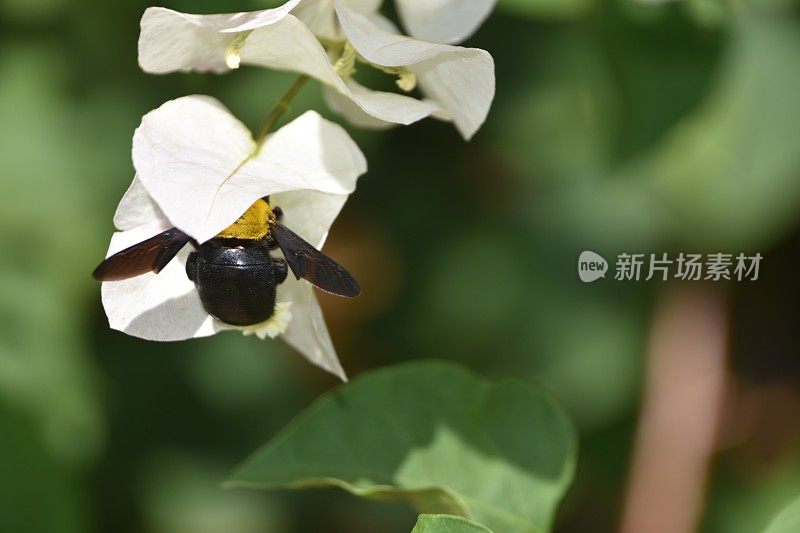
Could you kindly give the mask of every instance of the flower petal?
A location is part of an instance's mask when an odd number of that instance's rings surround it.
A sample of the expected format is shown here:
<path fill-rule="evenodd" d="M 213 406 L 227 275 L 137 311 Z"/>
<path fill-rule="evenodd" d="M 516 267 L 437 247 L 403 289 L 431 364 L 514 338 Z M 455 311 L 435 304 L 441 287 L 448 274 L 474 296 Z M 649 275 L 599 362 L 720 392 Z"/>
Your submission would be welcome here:
<path fill-rule="evenodd" d="M 344 38 L 337 20 L 334 7 L 334 0 L 305 0 L 291 12 L 298 18 L 319 38 L 332 41 L 340 41 Z M 377 13 L 383 0 L 341 0 L 346 2 L 348 6 L 362 13 L 368 14 Z"/>
<path fill-rule="evenodd" d="M 120 230 L 129 230 L 141 226 L 155 224 L 168 224 L 168 220 L 159 207 L 157 206 L 141 183 L 136 175 L 131 184 L 118 205 L 113 219 L 115 227 Z M 168 225 L 165 229 L 172 226 Z"/>
<path fill-rule="evenodd" d="M 328 87 L 324 87 L 323 96 L 326 103 L 333 112 L 343 117 L 352 125 L 361 128 L 376 130 L 385 130 L 397 126 L 397 124 L 376 118 L 366 112 L 348 97 L 337 91 Z M 358 93 L 358 91 L 364 91 L 368 90 L 351 79 L 346 82 L 353 93 Z"/>
<path fill-rule="evenodd" d="M 335 11 L 333 5 L 333 0 L 304 0 L 301 4 L 294 9 L 292 14 L 302 21 L 315 35 L 322 39 L 337 41 L 342 39 L 341 30 L 336 19 Z"/>
<path fill-rule="evenodd" d="M 440 43 L 459 43 L 471 36 L 489 15 L 495 6 L 496 0 L 396 0 L 399 13 L 402 21 L 409 34 L 419 39 Z"/>
<path fill-rule="evenodd" d="M 417 75 L 421 88 L 452 116 L 457 128 L 466 139 L 470 139 L 485 120 L 495 93 L 494 61 L 489 53 L 480 49 L 456 47 L 448 45 L 430 43 L 395 34 L 378 27 L 366 17 L 336 1 L 336 10 L 345 33 L 356 50 L 370 62 L 387 67 L 407 67 Z"/>
<path fill-rule="evenodd" d="M 126 280 L 103 283 L 101 291 L 103 305 L 109 320 L 110 327 L 136 337 L 156 341 L 174 341 L 211 335 L 224 328 L 204 311 L 193 282 L 185 274 L 185 262 L 192 247 L 187 246 L 158 274 L 149 273 Z M 155 235 L 171 226 L 168 222 L 160 222 L 113 234 L 108 253 L 110 255 Z"/>
<path fill-rule="evenodd" d="M 291 0 L 276 8 L 252 12 L 227 14 L 203 15 L 186 14 L 160 7 L 151 7 L 146 10 L 141 20 L 141 30 L 138 47 L 140 67 L 146 72 L 157 73 L 197 70 L 202 71 L 223 72 L 228 70 L 225 59 L 225 50 L 235 37 L 237 33 L 251 30 L 278 22 L 299 4 L 300 0 Z"/>
<path fill-rule="evenodd" d="M 410 69 L 416 74 L 421 90 L 441 106 L 442 112 L 432 114 L 438 118 L 450 117 L 464 138 L 470 140 L 486 120 L 495 94 L 495 83 L 494 62 L 490 53 L 477 49 L 463 49 L 458 58 L 436 58 L 415 65 Z"/>
<path fill-rule="evenodd" d="M 202 243 L 232 224 L 257 198 L 281 192 L 303 189 L 339 194 L 349 194 L 357 177 L 366 171 L 366 163 L 362 153 L 341 127 L 324 119 L 314 112 L 308 112 L 269 137 L 258 152 L 248 130 L 215 100 L 205 97 L 190 96 L 168 102 L 146 116 L 134 135 L 133 160 L 140 180 L 150 195 L 173 224 Z"/>
<path fill-rule="evenodd" d="M 344 381 L 348 381 L 346 375 L 338 359 L 320 307 L 311 285 L 304 280 L 296 280 L 291 274 L 285 282 L 278 287 L 278 302 L 291 301 L 292 305 L 291 309 L 292 319 L 286 331 L 282 336 L 286 342 L 302 354 L 312 363 L 335 375 Z"/>
<path fill-rule="evenodd" d="M 273 195 L 270 200 L 271 205 L 282 208 L 284 214 L 283 223 L 290 229 L 316 248 L 321 249 L 326 239 L 329 230 L 333 222 L 338 215 L 347 199 L 347 195 L 341 194 L 332 194 L 309 190 L 298 190 Z"/>
<path fill-rule="evenodd" d="M 355 91 L 341 79 L 332 66 L 327 53 L 310 29 L 295 17 L 289 15 L 278 23 L 255 31 L 249 35 L 239 51 L 242 63 L 298 72 L 308 75 L 328 85 L 349 98 L 369 115 L 385 121 L 407 125 L 427 117 L 436 111 L 436 106 L 405 95 L 385 92 L 364 90 Z"/>
<path fill-rule="evenodd" d="M 335 90 L 325 87 L 323 94 L 324 99 L 330 110 L 345 118 L 351 125 L 361 128 L 379 131 L 392 128 L 398 125 L 396 124 L 373 117 L 365 112 L 350 99 Z M 440 107 L 436 101 L 427 98 L 422 100 L 428 103 L 436 109 L 429 117 L 448 122 L 453 122 L 452 113 Z M 353 94 L 361 94 L 370 90 L 362 86 L 352 79 L 347 81 L 348 86 Z"/>
<path fill-rule="evenodd" d="M 351 8 L 365 14 L 370 14 L 378 11 L 383 3 L 383 0 L 338 0 L 343 2 Z"/>

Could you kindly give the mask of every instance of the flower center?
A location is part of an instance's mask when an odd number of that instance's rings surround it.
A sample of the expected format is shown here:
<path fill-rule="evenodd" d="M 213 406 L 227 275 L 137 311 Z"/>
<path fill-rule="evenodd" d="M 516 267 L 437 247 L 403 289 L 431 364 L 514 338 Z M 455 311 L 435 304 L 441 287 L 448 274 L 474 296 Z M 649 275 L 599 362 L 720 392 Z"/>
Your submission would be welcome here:
<path fill-rule="evenodd" d="M 240 50 L 244 45 L 252 30 L 248 30 L 237 34 L 227 47 L 224 54 L 226 65 L 231 69 L 238 69 L 241 63 Z"/>
<path fill-rule="evenodd" d="M 396 84 L 403 92 L 411 92 L 417 87 L 417 77 L 413 72 L 404 67 L 387 67 L 375 64 L 366 60 L 364 57 L 359 54 L 348 40 L 341 46 L 341 52 L 339 58 L 334 62 L 333 67 L 337 74 L 341 77 L 346 80 L 353 76 L 357 69 L 356 67 L 357 63 L 362 63 L 390 75 L 397 77 Z"/>

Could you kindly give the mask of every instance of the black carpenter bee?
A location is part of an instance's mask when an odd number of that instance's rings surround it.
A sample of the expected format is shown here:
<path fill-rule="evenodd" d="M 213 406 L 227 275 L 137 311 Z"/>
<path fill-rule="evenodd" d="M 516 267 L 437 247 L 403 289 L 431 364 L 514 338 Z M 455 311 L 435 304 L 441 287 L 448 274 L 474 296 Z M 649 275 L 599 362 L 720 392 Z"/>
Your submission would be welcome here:
<path fill-rule="evenodd" d="M 205 310 L 219 320 L 230 325 L 243 326 L 259 324 L 274 314 L 277 285 L 285 281 L 289 268 L 298 279 L 303 278 L 324 291 L 351 299 L 361 293 L 358 283 L 348 271 L 279 222 L 283 214 L 279 208 L 271 209 L 266 197 L 257 201 L 232 225 L 207 242 L 200 244 L 179 229 L 172 228 L 108 257 L 94 270 L 93 277 L 100 281 L 119 281 L 150 272 L 159 273 L 188 243 L 194 247 L 187 260 L 186 271 L 188 278 L 194 282 Z M 272 257 L 269 251 L 279 247 L 285 259 Z"/>

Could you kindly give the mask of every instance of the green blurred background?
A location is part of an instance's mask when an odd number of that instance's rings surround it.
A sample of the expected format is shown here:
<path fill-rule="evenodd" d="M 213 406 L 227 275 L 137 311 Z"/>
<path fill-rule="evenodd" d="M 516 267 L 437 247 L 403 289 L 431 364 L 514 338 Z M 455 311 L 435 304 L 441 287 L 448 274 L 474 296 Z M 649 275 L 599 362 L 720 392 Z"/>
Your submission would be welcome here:
<path fill-rule="evenodd" d="M 539 381 L 559 398 L 581 430 L 578 475 L 558 516 L 557 531 L 613 531 L 618 521 L 641 394 L 644 354 L 652 310 L 665 284 L 604 281 L 584 286 L 574 272 L 578 253 L 587 248 L 613 258 L 618 252 L 761 252 L 765 257 L 759 282 L 721 285 L 731 309 L 733 378 L 754 407 L 751 423 L 721 448 L 713 466 L 701 528 L 704 532 L 757 532 L 780 507 L 800 492 L 800 358 L 798 262 L 800 258 L 800 20 L 796 2 L 691 0 L 660 5 L 588 0 L 501 0 L 495 13 L 467 44 L 491 51 L 497 63 L 497 98 L 487 123 L 471 143 L 464 144 L 451 125 L 430 121 L 384 133 L 352 131 L 371 167 L 334 228 L 327 249 L 361 279 L 366 294 L 352 303 L 323 299 L 334 339 L 348 374 L 418 358 L 456 360 L 486 376 L 517 375 Z M 148 2 L 84 0 L 2 0 L 0 6 L 0 532 L 98 532 L 207 533 L 410 531 L 416 516 L 405 505 L 362 502 L 336 491 L 266 494 L 218 488 L 231 469 L 336 381 L 281 345 L 232 334 L 173 344 L 147 343 L 108 329 L 91 271 L 107 249 L 113 211 L 132 176 L 129 140 L 142 115 L 170 98 L 199 92 L 216 96 L 247 124 L 255 127 L 293 77 L 248 67 L 229 75 L 144 75 L 135 62 L 138 21 Z M 265 8 L 270 1 L 175 0 L 161 4 L 182 11 L 209 13 Z M 311 107 L 326 111 L 318 84 L 311 84 L 293 104 L 293 116 Z"/>

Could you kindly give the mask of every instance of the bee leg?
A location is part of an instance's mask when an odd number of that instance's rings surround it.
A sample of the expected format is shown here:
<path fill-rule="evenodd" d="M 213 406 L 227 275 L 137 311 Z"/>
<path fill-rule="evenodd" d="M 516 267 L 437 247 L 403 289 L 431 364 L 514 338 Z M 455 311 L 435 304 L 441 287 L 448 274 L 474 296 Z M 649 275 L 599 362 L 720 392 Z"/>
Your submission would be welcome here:
<path fill-rule="evenodd" d="M 276 284 L 280 284 L 284 282 L 287 278 L 288 272 L 287 264 L 285 260 L 281 258 L 274 258 L 272 264 L 273 266 Z"/>
<path fill-rule="evenodd" d="M 272 233 L 269 233 L 264 239 L 264 244 L 271 250 L 275 250 L 278 246 L 278 244 L 276 239 Z"/>

